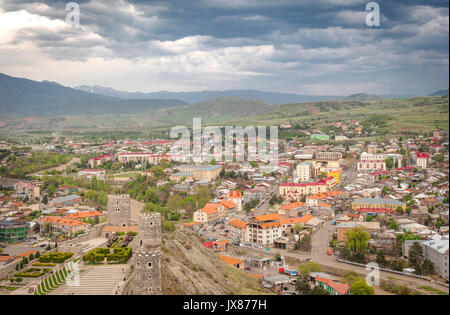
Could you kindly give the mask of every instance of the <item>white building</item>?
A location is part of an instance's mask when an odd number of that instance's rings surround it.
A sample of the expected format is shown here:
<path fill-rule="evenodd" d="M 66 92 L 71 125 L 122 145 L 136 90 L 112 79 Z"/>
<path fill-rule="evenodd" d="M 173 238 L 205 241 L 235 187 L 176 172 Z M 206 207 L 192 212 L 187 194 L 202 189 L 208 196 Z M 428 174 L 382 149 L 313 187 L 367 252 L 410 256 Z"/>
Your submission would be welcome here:
<path fill-rule="evenodd" d="M 302 162 L 297 165 L 296 172 L 295 181 L 298 182 L 307 182 L 311 179 L 312 167 L 312 163 L 308 162 Z"/>

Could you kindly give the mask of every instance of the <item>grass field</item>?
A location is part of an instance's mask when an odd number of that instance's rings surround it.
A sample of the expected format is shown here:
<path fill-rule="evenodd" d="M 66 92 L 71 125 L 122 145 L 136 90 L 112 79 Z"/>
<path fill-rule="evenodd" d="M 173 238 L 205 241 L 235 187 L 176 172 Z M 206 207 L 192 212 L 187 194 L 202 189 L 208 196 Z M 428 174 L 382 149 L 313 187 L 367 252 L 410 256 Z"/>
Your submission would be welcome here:
<path fill-rule="evenodd" d="M 339 102 L 335 101 L 329 102 L 305 103 L 284 105 L 264 114 L 246 118 L 240 120 L 237 122 L 247 125 L 276 125 L 285 124 L 300 125 L 305 124 L 319 128 L 337 122 L 349 122 L 353 120 L 363 121 L 372 119 L 374 116 L 381 117 L 384 121 L 381 126 L 381 130 L 388 130 L 394 132 L 421 132 L 430 131 L 438 128 L 444 130 L 449 130 L 449 96 L 439 97 L 420 97 L 408 99 L 389 99 L 361 102 Z"/>
<path fill-rule="evenodd" d="M 173 126 L 178 125 L 192 126 L 192 117 L 202 117 L 202 125 L 236 126 L 257 125 L 264 125 L 268 126 L 287 124 L 303 126 L 308 129 L 316 128 L 320 129 L 331 125 L 335 122 L 350 122 L 354 120 L 371 123 L 374 119 L 382 123 L 378 126 L 380 131 L 387 131 L 396 133 L 409 132 L 416 133 L 428 132 L 437 128 L 444 130 L 449 130 L 449 100 L 448 96 L 443 96 L 389 99 L 383 99 L 368 101 L 327 101 L 281 105 L 275 106 L 256 101 L 244 101 L 230 98 L 195 104 L 174 109 L 160 109 L 152 112 L 124 115 L 107 114 L 94 116 L 78 115 L 48 118 L 24 117 L 0 117 L 0 134 L 38 134 L 40 130 L 45 130 L 49 133 L 56 131 L 62 133 L 72 132 L 76 133 L 89 131 L 98 133 L 112 131 L 119 131 L 149 133 L 157 131 L 165 132 Z"/>

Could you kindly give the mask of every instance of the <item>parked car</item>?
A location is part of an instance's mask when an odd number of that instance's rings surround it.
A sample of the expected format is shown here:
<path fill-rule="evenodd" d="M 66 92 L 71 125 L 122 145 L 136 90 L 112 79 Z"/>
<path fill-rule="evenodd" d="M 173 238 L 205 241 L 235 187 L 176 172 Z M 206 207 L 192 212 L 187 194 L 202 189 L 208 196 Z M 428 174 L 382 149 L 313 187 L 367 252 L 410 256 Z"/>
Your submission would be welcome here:
<path fill-rule="evenodd" d="M 251 269 L 251 267 L 249 266 L 244 268 L 246 269 L 244 270 L 250 271 Z"/>
<path fill-rule="evenodd" d="M 331 249 L 327 249 L 327 255 L 331 255 L 330 256 L 332 255 L 332 250 Z"/>

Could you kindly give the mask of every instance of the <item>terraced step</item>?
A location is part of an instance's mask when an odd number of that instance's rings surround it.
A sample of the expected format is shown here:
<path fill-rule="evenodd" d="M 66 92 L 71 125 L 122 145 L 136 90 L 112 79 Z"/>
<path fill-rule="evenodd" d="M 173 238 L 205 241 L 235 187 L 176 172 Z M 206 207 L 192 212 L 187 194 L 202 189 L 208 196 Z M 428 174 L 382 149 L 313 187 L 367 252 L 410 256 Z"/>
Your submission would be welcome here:
<path fill-rule="evenodd" d="M 50 295 L 66 295 L 70 294 L 79 295 L 107 295 L 114 294 L 117 286 L 128 275 L 129 269 L 129 265 L 119 265 L 89 266 L 85 267 L 80 270 L 80 277 L 79 286 L 69 286 L 65 284 L 51 292 Z"/>

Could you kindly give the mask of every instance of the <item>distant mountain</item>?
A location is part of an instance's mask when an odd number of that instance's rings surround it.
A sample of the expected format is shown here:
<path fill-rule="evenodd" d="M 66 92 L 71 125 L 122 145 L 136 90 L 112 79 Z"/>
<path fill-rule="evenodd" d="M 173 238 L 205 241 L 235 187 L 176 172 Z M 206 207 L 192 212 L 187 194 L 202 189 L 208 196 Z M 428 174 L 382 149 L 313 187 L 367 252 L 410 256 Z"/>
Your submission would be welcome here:
<path fill-rule="evenodd" d="M 380 96 L 370 94 L 366 93 L 356 93 L 358 94 L 353 94 L 345 97 L 339 98 L 336 100 L 345 101 L 365 101 L 378 100 L 383 98 Z"/>
<path fill-rule="evenodd" d="M 442 96 L 449 95 L 449 89 L 445 89 L 447 90 L 441 90 L 437 91 L 430 95 L 431 96 Z"/>
<path fill-rule="evenodd" d="M 227 96 L 208 100 L 203 102 L 165 110 L 160 110 L 155 113 L 155 117 L 160 121 L 171 124 L 186 123 L 192 123 L 192 117 L 198 117 L 202 118 L 202 121 L 210 123 L 220 123 L 226 120 L 231 120 L 264 113 L 273 109 L 279 106 L 266 103 L 262 101 L 241 99 L 233 96 Z"/>
<path fill-rule="evenodd" d="M 311 102 L 325 100 L 329 100 L 337 98 L 339 96 L 316 96 L 300 95 L 287 93 L 265 92 L 254 90 L 238 90 L 216 91 L 179 92 L 175 92 L 163 91 L 147 93 L 135 92 L 127 92 L 115 90 L 111 88 L 98 86 L 92 86 L 83 85 L 74 88 L 79 90 L 102 95 L 122 98 L 123 99 L 138 99 L 147 98 L 170 99 L 178 99 L 190 104 L 206 101 L 212 99 L 230 96 L 236 97 L 240 99 L 253 100 L 259 100 L 271 104 L 281 104 L 301 102 Z"/>
<path fill-rule="evenodd" d="M 179 100 L 145 99 L 124 100 L 119 98 L 90 93 L 83 91 L 63 86 L 55 82 L 45 81 L 39 82 L 21 78 L 12 77 L 4 74 L 0 74 L 0 112 L 3 114 L 15 114 L 27 116 L 39 116 L 73 115 L 82 114 L 90 115 L 113 114 L 127 114 L 153 111 L 158 109 L 185 105 L 185 103 Z"/>

